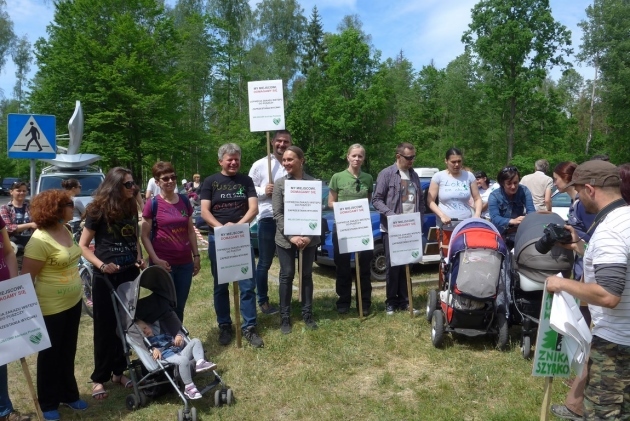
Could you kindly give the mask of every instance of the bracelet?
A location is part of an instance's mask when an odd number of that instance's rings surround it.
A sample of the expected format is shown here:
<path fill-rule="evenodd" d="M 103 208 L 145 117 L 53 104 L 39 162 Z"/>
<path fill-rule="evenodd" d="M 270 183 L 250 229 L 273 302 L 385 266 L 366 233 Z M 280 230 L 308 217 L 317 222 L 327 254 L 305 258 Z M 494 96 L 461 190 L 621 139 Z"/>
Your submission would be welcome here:
<path fill-rule="evenodd" d="M 106 265 L 104 262 L 100 267 L 99 270 L 102 272 L 104 272 L 104 269 Z"/>
<path fill-rule="evenodd" d="M 200 257 L 200 254 L 193 254 L 193 258 L 198 257 Z"/>

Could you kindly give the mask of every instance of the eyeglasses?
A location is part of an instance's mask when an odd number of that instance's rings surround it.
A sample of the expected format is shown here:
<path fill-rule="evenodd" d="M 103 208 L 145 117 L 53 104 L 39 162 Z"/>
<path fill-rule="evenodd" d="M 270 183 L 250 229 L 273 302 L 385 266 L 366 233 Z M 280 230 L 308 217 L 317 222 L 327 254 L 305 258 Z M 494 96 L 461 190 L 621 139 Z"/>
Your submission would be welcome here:
<path fill-rule="evenodd" d="M 361 184 L 360 179 L 357 178 L 356 181 L 356 192 L 359 192 L 361 189 Z"/>
<path fill-rule="evenodd" d="M 413 161 L 415 159 L 416 155 L 407 156 L 400 154 L 399 155 L 409 161 Z"/>
<path fill-rule="evenodd" d="M 64 204 L 63 203 L 63 207 L 67 207 L 74 208 L 74 203 L 72 202 L 68 202 Z"/>
<path fill-rule="evenodd" d="M 513 166 L 505 166 L 501 171 L 501 173 L 512 172 L 518 172 L 518 171 L 517 167 Z"/>
<path fill-rule="evenodd" d="M 166 183 L 166 182 L 173 181 L 177 181 L 177 176 L 175 175 L 171 175 L 173 176 L 166 176 L 160 177 L 160 181 L 161 180 Z"/>
<path fill-rule="evenodd" d="M 129 182 L 124 182 L 123 185 L 126 189 L 131 189 L 135 186 L 135 182 L 133 181 L 127 181 Z"/>

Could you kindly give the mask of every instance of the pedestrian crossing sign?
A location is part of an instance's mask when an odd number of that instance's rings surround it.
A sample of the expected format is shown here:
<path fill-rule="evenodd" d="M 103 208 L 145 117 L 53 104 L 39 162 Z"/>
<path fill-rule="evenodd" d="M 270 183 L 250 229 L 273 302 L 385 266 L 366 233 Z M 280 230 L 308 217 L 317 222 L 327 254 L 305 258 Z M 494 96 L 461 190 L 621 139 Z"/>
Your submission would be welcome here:
<path fill-rule="evenodd" d="M 56 121 L 55 116 L 49 115 L 15 114 L 8 114 L 8 121 L 7 125 L 8 135 L 7 137 L 8 143 L 7 149 L 9 158 L 33 159 L 51 159 L 56 157 Z"/>

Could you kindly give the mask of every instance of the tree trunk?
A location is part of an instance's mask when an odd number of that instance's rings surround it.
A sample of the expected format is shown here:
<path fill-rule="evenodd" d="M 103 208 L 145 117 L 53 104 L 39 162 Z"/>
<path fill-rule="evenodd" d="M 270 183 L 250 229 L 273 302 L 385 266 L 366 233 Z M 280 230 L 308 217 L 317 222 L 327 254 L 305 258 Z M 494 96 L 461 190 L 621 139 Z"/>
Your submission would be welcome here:
<path fill-rule="evenodd" d="M 509 101 L 510 101 L 510 111 L 508 131 L 508 143 L 507 164 L 509 164 L 513 158 L 514 138 L 515 125 L 516 105 L 516 97 L 512 96 Z"/>
<path fill-rule="evenodd" d="M 594 121 L 594 101 L 595 97 L 596 87 L 598 72 L 597 59 L 595 62 L 595 76 L 592 85 L 592 91 L 590 109 L 590 118 L 588 134 L 586 144 L 585 153 L 588 157 L 589 151 L 590 144 L 592 140 Z"/>

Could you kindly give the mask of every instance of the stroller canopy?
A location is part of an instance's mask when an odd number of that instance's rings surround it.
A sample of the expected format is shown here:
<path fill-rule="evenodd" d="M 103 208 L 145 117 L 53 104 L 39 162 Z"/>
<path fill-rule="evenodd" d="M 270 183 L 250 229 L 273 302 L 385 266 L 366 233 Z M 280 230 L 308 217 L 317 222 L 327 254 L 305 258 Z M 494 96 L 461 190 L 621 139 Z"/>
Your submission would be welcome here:
<path fill-rule="evenodd" d="M 569 271 L 573 268 L 574 256 L 572 251 L 556 245 L 553 246 L 549 253 L 541 254 L 535 249 L 535 243 L 543 236 L 545 227 L 551 223 L 555 223 L 561 226 L 565 226 L 565 221 L 558 215 L 554 213 L 536 212 L 538 213 L 529 214 L 523 219 L 517 230 L 515 241 L 514 253 L 515 265 L 518 271 L 527 277 L 538 282 L 544 283 L 545 279 L 562 271 Z"/>
<path fill-rule="evenodd" d="M 176 306 L 176 293 L 172 279 L 167 271 L 159 266 L 155 265 L 148 268 L 141 272 L 139 276 L 133 281 L 123 283 L 117 288 L 117 292 L 120 299 L 119 306 L 121 320 L 125 329 L 127 329 L 132 325 L 135 318 L 139 318 L 150 324 L 154 323 L 165 313 Z M 151 294 L 146 295 L 147 291 Z"/>

